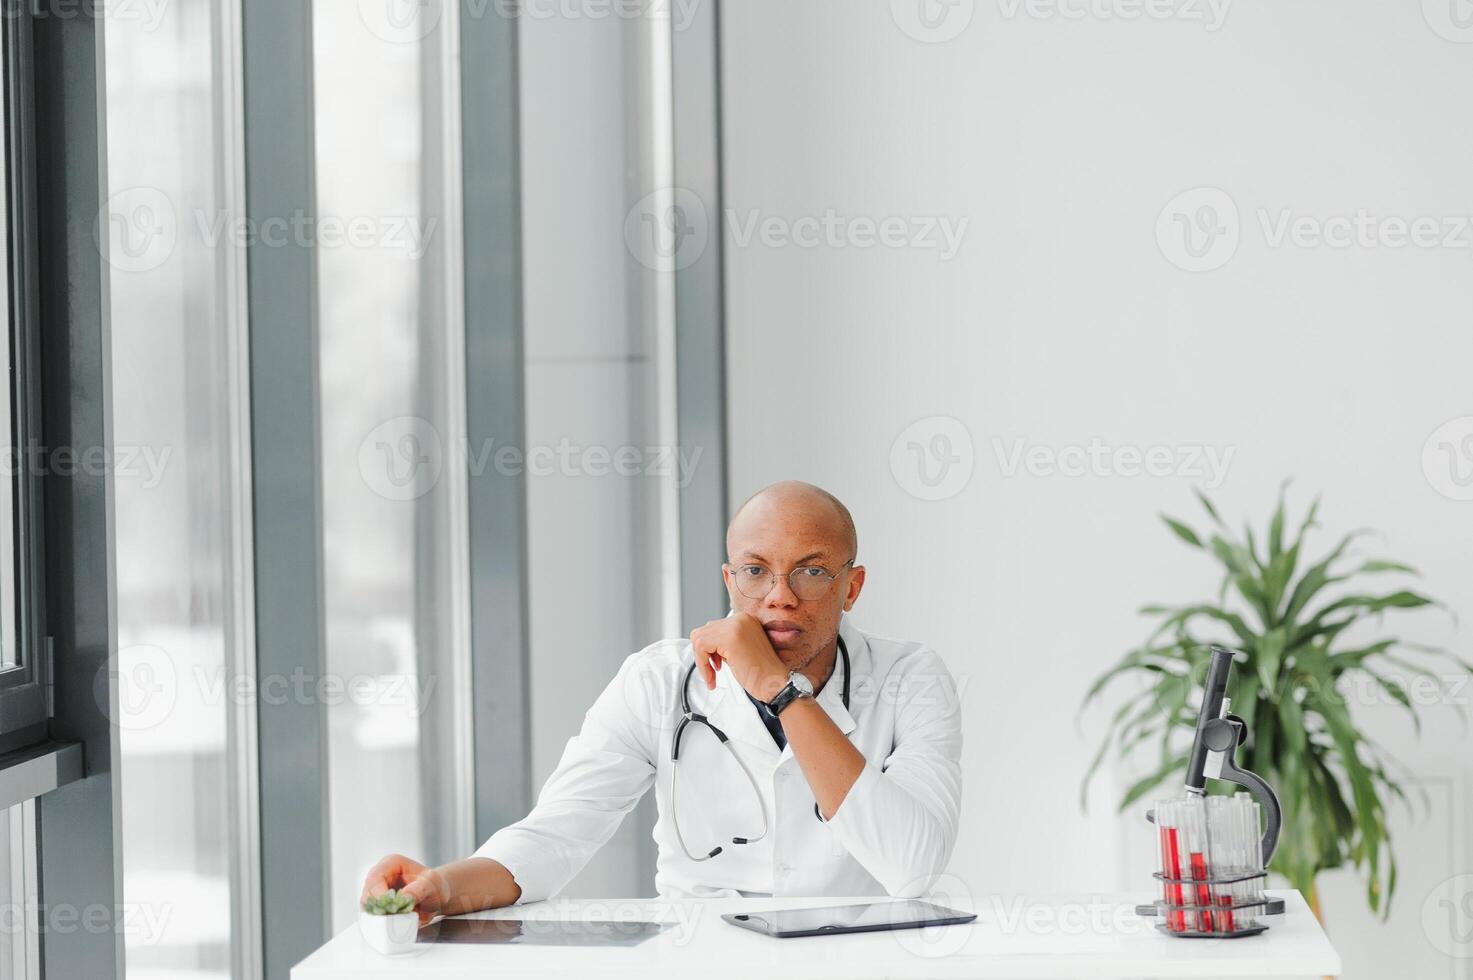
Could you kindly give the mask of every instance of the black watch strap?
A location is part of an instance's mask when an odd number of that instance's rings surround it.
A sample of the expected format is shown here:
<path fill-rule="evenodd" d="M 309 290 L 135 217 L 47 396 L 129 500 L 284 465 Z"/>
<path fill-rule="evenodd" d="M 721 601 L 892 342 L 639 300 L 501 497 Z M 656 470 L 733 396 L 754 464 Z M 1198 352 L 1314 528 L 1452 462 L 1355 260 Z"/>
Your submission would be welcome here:
<path fill-rule="evenodd" d="M 768 708 L 774 716 L 780 715 L 783 710 L 794 701 L 807 696 L 790 680 L 768 704 Z"/>

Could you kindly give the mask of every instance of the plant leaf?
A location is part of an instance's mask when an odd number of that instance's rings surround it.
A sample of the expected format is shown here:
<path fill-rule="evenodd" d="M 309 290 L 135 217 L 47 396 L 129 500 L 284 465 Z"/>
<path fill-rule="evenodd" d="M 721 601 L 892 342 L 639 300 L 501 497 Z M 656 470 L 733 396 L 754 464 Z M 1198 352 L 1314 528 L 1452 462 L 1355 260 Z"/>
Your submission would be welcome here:
<path fill-rule="evenodd" d="M 1205 548 L 1202 541 L 1190 527 L 1162 513 L 1161 518 L 1180 539 L 1199 549 Z"/>

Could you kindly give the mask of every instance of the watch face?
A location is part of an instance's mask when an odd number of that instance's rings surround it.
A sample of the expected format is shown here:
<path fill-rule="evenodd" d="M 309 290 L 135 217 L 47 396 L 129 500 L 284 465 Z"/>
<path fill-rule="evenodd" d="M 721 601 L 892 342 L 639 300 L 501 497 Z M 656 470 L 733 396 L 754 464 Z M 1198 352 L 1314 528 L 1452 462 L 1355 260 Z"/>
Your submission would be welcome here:
<path fill-rule="evenodd" d="M 800 693 L 803 696 L 812 697 L 814 693 L 814 689 L 811 680 L 804 674 L 800 672 L 794 672 L 790 674 L 789 681 Z"/>

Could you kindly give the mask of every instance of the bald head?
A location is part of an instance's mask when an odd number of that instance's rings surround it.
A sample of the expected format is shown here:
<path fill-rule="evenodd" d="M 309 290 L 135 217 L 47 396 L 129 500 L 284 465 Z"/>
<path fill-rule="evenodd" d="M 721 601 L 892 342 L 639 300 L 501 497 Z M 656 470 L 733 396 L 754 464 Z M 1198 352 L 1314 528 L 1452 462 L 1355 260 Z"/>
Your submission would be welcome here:
<path fill-rule="evenodd" d="M 728 555 L 736 557 L 740 542 L 749 536 L 748 531 L 755 525 L 771 527 L 775 525 L 800 526 L 809 537 L 828 540 L 839 564 L 857 556 L 857 533 L 850 511 L 837 497 L 819 487 L 802 481 L 790 480 L 772 484 L 749 497 L 737 510 L 728 525 L 727 538 Z"/>

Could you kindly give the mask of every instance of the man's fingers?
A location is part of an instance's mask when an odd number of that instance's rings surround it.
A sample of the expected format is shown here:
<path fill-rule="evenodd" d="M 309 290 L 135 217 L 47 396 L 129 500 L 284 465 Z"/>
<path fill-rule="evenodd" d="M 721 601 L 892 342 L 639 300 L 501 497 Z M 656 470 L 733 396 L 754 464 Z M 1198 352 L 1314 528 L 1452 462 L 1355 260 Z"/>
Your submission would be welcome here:
<path fill-rule="evenodd" d="M 714 670 L 711 665 L 711 656 L 703 649 L 698 641 L 693 640 L 692 646 L 694 658 L 701 676 L 709 689 L 714 689 Z"/>
<path fill-rule="evenodd" d="M 408 875 L 424 870 L 422 866 L 399 854 L 392 854 L 380 860 L 367 874 L 361 896 L 361 900 L 380 896 L 391 890 L 403 887 Z"/>
<path fill-rule="evenodd" d="M 414 898 L 417 905 L 431 911 L 438 909 L 443 904 L 437 877 L 427 872 L 412 880 L 400 890 L 400 894 L 407 894 Z"/>

